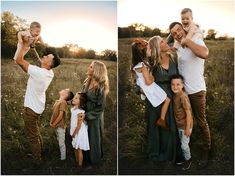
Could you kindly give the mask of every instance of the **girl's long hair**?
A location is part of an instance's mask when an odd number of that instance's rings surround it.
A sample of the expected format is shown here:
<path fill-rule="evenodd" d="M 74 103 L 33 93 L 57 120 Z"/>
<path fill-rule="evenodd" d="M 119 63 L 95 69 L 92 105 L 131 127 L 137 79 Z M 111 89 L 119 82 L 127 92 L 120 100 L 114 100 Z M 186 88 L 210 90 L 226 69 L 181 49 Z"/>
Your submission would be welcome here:
<path fill-rule="evenodd" d="M 87 97 L 86 93 L 78 92 L 77 91 L 76 95 L 79 95 L 80 103 L 80 108 L 86 111 L 87 108 L 86 104 L 87 106 Z"/>
<path fill-rule="evenodd" d="M 134 39 L 132 45 L 132 63 L 131 70 L 132 70 L 134 66 L 138 64 L 139 62 L 143 62 L 146 57 L 147 45 L 148 44 L 147 41 L 143 40 L 144 39 L 136 38 L 138 39 Z"/>

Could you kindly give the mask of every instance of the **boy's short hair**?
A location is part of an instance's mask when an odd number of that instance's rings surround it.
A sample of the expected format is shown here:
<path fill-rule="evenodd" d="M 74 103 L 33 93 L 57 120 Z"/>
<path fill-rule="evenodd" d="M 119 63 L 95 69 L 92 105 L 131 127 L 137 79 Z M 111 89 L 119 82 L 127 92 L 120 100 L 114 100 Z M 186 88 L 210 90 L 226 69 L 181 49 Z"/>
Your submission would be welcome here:
<path fill-rule="evenodd" d="M 70 91 L 69 90 L 68 95 L 65 100 L 67 101 L 67 102 L 72 100 L 74 97 L 74 95 L 72 91 Z"/>
<path fill-rule="evenodd" d="M 192 14 L 192 10 L 189 8 L 184 8 L 183 10 L 182 8 L 181 15 L 186 13 L 189 12 Z"/>
<path fill-rule="evenodd" d="M 41 28 L 41 24 L 38 22 L 35 21 L 30 24 L 30 28 L 35 28 L 33 27 L 40 28 Z"/>
<path fill-rule="evenodd" d="M 52 61 L 51 68 L 54 68 L 60 65 L 61 63 L 61 61 L 58 55 L 54 53 L 51 54 L 54 56 L 54 57 Z"/>
<path fill-rule="evenodd" d="M 170 80 L 172 81 L 174 79 L 181 79 L 183 83 L 184 81 L 184 79 L 182 75 L 180 74 L 175 74 L 171 76 Z"/>

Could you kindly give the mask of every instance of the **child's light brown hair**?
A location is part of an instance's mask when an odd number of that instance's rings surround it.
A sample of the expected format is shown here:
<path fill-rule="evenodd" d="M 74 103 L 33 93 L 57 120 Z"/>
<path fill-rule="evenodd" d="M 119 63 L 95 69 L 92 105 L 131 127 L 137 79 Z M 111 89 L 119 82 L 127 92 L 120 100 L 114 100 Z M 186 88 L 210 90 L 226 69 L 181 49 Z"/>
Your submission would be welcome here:
<path fill-rule="evenodd" d="M 189 12 L 191 13 L 191 16 L 193 14 L 191 9 L 189 8 L 184 8 L 183 10 L 182 8 L 181 15 L 186 13 Z"/>
<path fill-rule="evenodd" d="M 30 28 L 40 28 L 41 30 L 41 24 L 38 22 L 35 21 L 30 24 Z"/>

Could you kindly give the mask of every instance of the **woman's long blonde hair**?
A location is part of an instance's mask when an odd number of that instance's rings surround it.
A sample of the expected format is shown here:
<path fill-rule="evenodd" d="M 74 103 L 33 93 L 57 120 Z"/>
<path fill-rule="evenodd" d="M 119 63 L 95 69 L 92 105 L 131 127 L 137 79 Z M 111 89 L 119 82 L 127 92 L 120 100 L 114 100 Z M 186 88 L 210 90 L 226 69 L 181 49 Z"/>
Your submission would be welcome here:
<path fill-rule="evenodd" d="M 149 46 L 151 50 L 150 62 L 152 66 L 154 66 L 161 63 L 161 59 L 160 52 L 161 54 L 160 47 L 160 41 L 163 39 L 159 36 L 155 36 L 151 38 L 150 38 L 148 42 Z"/>
<path fill-rule="evenodd" d="M 109 83 L 108 74 L 106 66 L 103 62 L 99 61 L 92 61 L 93 67 L 94 65 L 94 72 L 91 78 L 90 76 L 85 82 L 86 86 L 90 86 L 87 84 L 90 84 L 92 80 L 93 82 L 93 87 L 96 92 L 100 91 L 105 93 L 105 95 L 107 95 L 109 91 Z"/>

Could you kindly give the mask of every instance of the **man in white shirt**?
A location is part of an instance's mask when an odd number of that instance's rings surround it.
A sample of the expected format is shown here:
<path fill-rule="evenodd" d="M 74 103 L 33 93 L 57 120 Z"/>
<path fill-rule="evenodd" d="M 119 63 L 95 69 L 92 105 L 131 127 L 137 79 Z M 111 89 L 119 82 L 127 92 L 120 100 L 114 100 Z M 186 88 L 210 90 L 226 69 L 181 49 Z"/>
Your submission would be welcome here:
<path fill-rule="evenodd" d="M 46 91 L 52 80 L 55 75 L 51 69 L 56 67 L 60 64 L 60 60 L 57 55 L 53 54 L 49 54 L 40 59 L 40 67 L 33 65 L 29 64 L 24 58 L 24 51 L 27 46 L 25 44 L 21 49 L 19 54 L 17 58 L 16 57 L 16 62 L 25 72 L 29 74 L 29 78 L 28 80 L 24 103 L 24 115 L 25 131 L 31 145 L 32 154 L 35 165 L 41 164 L 42 138 L 39 129 L 39 120 L 40 116 L 45 109 L 46 95 Z M 33 47 L 35 57 L 38 56 L 36 51 Z"/>
<path fill-rule="evenodd" d="M 204 146 L 202 147 L 203 151 L 203 156 L 199 164 L 203 167 L 207 165 L 208 159 L 208 155 L 211 148 L 211 139 L 210 132 L 206 117 L 206 87 L 204 75 L 204 60 L 208 58 L 209 51 L 205 44 L 203 40 L 194 36 L 190 39 L 186 39 L 186 31 L 184 31 L 182 24 L 178 22 L 172 22 L 169 27 L 171 34 L 176 41 L 183 44 L 187 47 L 180 46 L 177 50 L 178 60 L 178 65 L 179 73 L 184 77 L 185 87 L 186 93 L 188 94 L 194 115 L 198 123 L 202 130 Z"/>

